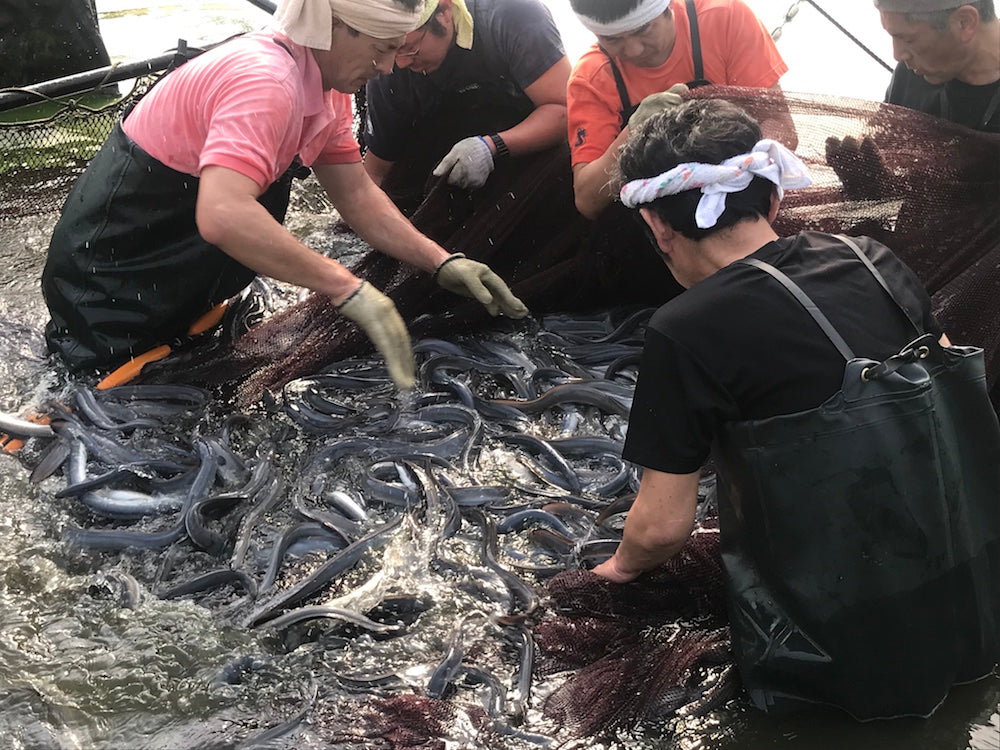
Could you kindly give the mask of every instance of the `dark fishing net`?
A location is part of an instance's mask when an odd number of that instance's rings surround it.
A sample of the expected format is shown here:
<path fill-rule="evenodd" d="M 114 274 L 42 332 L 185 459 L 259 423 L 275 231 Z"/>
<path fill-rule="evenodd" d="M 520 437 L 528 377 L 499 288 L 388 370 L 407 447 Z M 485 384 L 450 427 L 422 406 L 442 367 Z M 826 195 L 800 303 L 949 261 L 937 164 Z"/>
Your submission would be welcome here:
<path fill-rule="evenodd" d="M 895 250 L 914 270 L 932 293 L 938 319 L 954 341 L 986 348 L 989 379 L 994 391 L 1000 364 L 1000 237 L 996 207 L 1000 191 L 1000 137 L 974 133 L 913 112 L 870 102 L 719 88 L 694 91 L 698 97 L 725 95 L 766 124 L 787 106 L 797 128 L 797 153 L 809 164 L 815 184 L 787 194 L 775 228 L 783 235 L 806 229 L 871 235 Z M 528 623 L 542 654 L 536 670 L 557 682 L 565 669 L 572 671 L 544 701 L 544 716 L 569 737 L 605 736 L 645 719 L 704 714 L 724 704 L 738 689 L 726 628 L 717 532 L 710 528 L 699 532 L 671 563 L 628 586 L 613 586 L 587 571 L 567 570 L 549 581 L 546 604 Z M 652 251 L 634 215 L 617 205 L 592 224 L 575 213 L 567 148 L 563 147 L 534 157 L 502 163 L 484 188 L 472 194 L 436 182 L 411 216 L 415 224 L 446 247 L 489 262 L 536 313 L 659 304 L 678 289 Z M 192 344 L 142 373 L 146 382 L 182 382 L 212 386 L 233 392 L 242 404 L 256 403 L 263 392 L 369 350 L 369 341 L 323 297 L 314 295 L 274 315 L 231 342 L 217 337 Z M 463 721 L 479 729 L 480 747 L 491 731 L 482 712 L 433 698 L 412 695 L 366 701 L 343 723 L 344 735 L 328 734 L 329 741 L 369 747 L 439 747 L 462 709 Z M 352 265 L 356 273 L 393 296 L 415 339 L 478 329 L 490 321 L 481 306 L 440 290 L 430 278 L 378 253 L 368 252 Z M 337 224 L 330 235 L 348 237 L 345 226 Z"/>
<path fill-rule="evenodd" d="M 709 86 L 692 92 L 695 97 L 727 97 L 762 121 L 766 135 L 787 139 L 787 133 L 768 131 L 787 107 L 798 131 L 796 151 L 810 167 L 813 186 L 786 194 L 775 228 L 783 236 L 805 229 L 869 235 L 885 243 L 913 268 L 931 293 L 937 317 L 954 342 L 984 347 L 990 388 L 995 389 L 1000 367 L 1000 218 L 996 209 L 1000 195 L 1000 136 L 974 132 L 914 111 L 868 101 Z M 677 286 L 651 252 L 633 216 L 616 205 L 594 224 L 579 217 L 573 208 L 571 175 L 566 148 L 501 164 L 483 189 L 472 194 L 437 183 L 411 217 L 416 225 L 447 248 L 490 263 L 536 313 L 555 310 L 578 311 L 615 305 L 660 303 L 677 291 Z M 324 299 L 314 296 L 272 318 L 235 342 L 197 349 L 186 356 L 166 360 L 144 376 L 149 380 L 198 382 L 209 386 L 226 384 L 245 402 L 253 401 L 264 391 L 369 348 L 366 339 Z M 487 320 L 479 308 L 438 289 L 426 274 L 418 273 L 379 253 L 370 252 L 354 265 L 354 271 L 391 295 L 416 336 L 474 328 Z"/>
<path fill-rule="evenodd" d="M 544 713 L 572 737 L 597 736 L 633 727 L 638 721 L 682 715 L 700 715 L 719 707 L 736 694 L 738 687 L 730 652 L 723 591 L 724 573 L 719 555 L 719 534 L 715 528 L 704 528 L 693 535 L 681 552 L 660 568 L 625 586 L 615 585 L 584 569 L 559 573 L 548 583 L 549 609 L 532 630 L 543 657 L 542 668 L 548 673 L 571 668 L 576 671 L 545 700 Z"/>
<path fill-rule="evenodd" d="M 350 747 L 380 747 L 389 750 L 444 750 L 446 746 L 445 738 L 455 717 L 456 708 L 444 701 L 424 696 L 407 694 L 386 698 L 373 698 L 358 705 L 350 723 L 343 724 L 331 731 L 329 739 L 344 743 Z"/>

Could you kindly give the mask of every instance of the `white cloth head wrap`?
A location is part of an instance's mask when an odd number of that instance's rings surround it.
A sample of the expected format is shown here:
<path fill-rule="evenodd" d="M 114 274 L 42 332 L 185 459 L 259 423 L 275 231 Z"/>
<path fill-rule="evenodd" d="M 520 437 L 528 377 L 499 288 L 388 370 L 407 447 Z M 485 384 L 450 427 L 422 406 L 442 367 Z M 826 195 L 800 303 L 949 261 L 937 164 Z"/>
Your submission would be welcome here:
<path fill-rule="evenodd" d="M 332 44 L 332 25 L 334 16 L 361 33 L 377 39 L 390 39 L 405 35 L 418 26 L 423 7 L 419 4 L 412 12 L 392 0 L 282 0 L 273 17 L 272 26 L 288 36 L 293 42 L 311 48 L 329 50 Z"/>
<path fill-rule="evenodd" d="M 639 4 L 626 15 L 618 19 L 602 22 L 579 13 L 575 13 L 580 23 L 597 36 L 612 36 L 632 32 L 650 22 L 663 13 L 670 6 L 670 0 L 642 0 Z"/>
<path fill-rule="evenodd" d="M 720 165 L 697 163 L 683 163 L 658 176 L 630 181 L 620 189 L 621 203 L 630 208 L 650 203 L 661 197 L 700 188 L 702 195 L 695 213 L 696 225 L 702 229 L 712 228 L 725 210 L 726 194 L 746 189 L 755 175 L 765 178 L 776 185 L 779 199 L 783 196 L 783 190 L 805 187 L 812 183 L 805 165 L 797 156 L 777 141 L 765 139 L 757 142 L 750 152 L 727 159 Z"/>

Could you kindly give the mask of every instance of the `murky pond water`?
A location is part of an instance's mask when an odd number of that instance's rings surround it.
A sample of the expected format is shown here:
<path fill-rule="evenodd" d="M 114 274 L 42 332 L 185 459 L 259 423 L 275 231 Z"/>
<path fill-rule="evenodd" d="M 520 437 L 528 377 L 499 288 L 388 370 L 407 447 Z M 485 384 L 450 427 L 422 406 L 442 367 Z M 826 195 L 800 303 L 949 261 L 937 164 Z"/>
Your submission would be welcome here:
<path fill-rule="evenodd" d="M 247 625 L 277 592 L 287 592 L 329 559 L 329 540 L 317 531 L 293 541 L 272 589 L 253 598 L 239 581 L 176 598 L 162 598 L 172 586 L 228 565 L 233 549 L 220 556 L 186 542 L 152 549 L 94 550 L 67 541 L 67 528 L 158 530 L 157 521 L 119 522 L 94 517 L 75 497 L 57 497 L 70 481 L 61 473 L 35 484 L 28 477 L 46 443 L 30 443 L 19 456 L 0 455 L 0 737 L 12 748 L 188 748 L 241 746 L 303 748 L 382 746 L 365 732 L 374 721 L 369 698 L 425 692 L 463 622 L 466 659 L 498 676 L 513 698 L 518 678 L 518 642 L 501 620 L 511 594 L 486 573 L 474 523 L 444 537 L 451 521 L 441 499 L 406 514 L 374 496 L 407 492 L 408 481 L 420 483 L 428 496 L 428 472 L 349 462 L 333 471 L 320 470 L 312 460 L 331 440 L 331 428 L 309 423 L 304 389 L 245 409 L 247 420 L 231 420 L 233 408 L 219 399 L 193 410 L 150 412 L 154 426 L 118 436 L 141 456 L 162 455 L 167 437 L 194 457 L 199 440 L 227 438 L 227 445 L 246 464 L 217 474 L 213 484 L 221 493 L 243 486 L 254 469 L 269 461 L 281 483 L 253 524 L 232 529 L 235 540 L 246 540 L 245 559 L 260 587 L 279 533 L 303 521 L 293 503 L 340 491 L 368 497 L 366 531 L 398 521 L 337 585 L 323 589 L 325 603 L 369 614 L 375 621 L 346 626 L 336 619 L 311 620 L 280 628 Z M 574 741 L 568 746 L 648 748 L 839 748 L 992 750 L 1000 746 L 1000 677 L 956 689 L 932 719 L 859 724 L 826 712 L 774 720 L 746 709 L 738 699 L 705 716 L 650 723 L 616 739 Z M 47 315 L 37 286 L 54 214 L 0 222 L 0 411 L 22 414 L 54 397 L 70 400 L 73 392 L 45 352 L 41 334 Z M 149 4 L 141 13 L 119 0 L 98 3 L 109 40 L 126 36 L 152 19 L 194 42 L 209 41 L 261 24 L 262 13 L 237 1 L 202 3 L 196 13 L 188 5 Z M 439 736 L 447 747 L 533 747 L 561 732 L 540 711 L 545 695 L 559 685 L 559 675 L 535 675 L 524 723 L 507 734 L 475 732 L 489 690 L 471 679 L 449 695 L 457 710 Z M 413 443 L 426 446 L 469 426 L 442 431 L 439 424 L 415 416 L 431 402 L 399 403 L 385 386 L 374 381 L 337 386 L 322 403 L 354 418 L 350 432 L 386 439 L 386 415 L 412 419 Z M 477 484 L 545 485 L 569 479 L 539 466 L 509 445 L 487 441 L 475 458 Z M 538 322 L 453 341 L 486 359 L 492 345 L 529 370 L 551 352 L 540 345 Z M 549 439 L 569 434 L 620 437 L 623 420 L 590 410 L 564 410 L 534 418 L 532 431 Z M 298 192 L 288 225 L 330 253 L 339 251 L 320 197 L 308 190 Z M 516 533 L 505 537 L 501 552 L 505 564 L 540 565 L 547 559 Z M 613 462 L 575 463 L 586 490 L 610 484 Z M 497 397 L 512 386 L 494 372 L 473 382 L 475 393 Z M 459 398 L 462 383 L 449 383 L 444 369 L 435 389 Z M 349 679 L 387 674 L 398 682 L 358 686 Z M 206 529 L 224 529 L 226 516 L 205 511 Z M 475 574 L 460 578 L 439 563 L 444 558 Z M 352 373 L 370 374 L 375 361 L 352 364 Z M 290 417 L 289 400 L 302 408 Z"/>

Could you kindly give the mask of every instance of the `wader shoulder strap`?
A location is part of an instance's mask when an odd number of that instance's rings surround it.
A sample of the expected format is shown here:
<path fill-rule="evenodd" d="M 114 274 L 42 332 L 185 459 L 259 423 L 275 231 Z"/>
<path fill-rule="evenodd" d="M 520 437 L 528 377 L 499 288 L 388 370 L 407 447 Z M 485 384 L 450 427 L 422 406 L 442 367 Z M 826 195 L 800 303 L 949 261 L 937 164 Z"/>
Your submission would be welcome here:
<path fill-rule="evenodd" d="M 603 47 L 599 45 L 599 49 L 608 59 L 619 97 L 621 105 L 619 112 L 621 123 L 620 127 L 624 128 L 629 119 L 636 109 L 636 105 L 632 105 L 630 99 L 627 88 L 620 70 L 612 57 Z"/>
<path fill-rule="evenodd" d="M 975 129 L 988 131 L 990 123 L 1000 107 L 1000 86 L 993 93 L 983 112 L 983 113 Z M 951 106 L 947 91 L 948 85 L 943 85 L 940 89 L 938 98 L 940 107 L 940 116 L 942 119 L 951 120 Z"/>
<path fill-rule="evenodd" d="M 696 8 L 693 0 L 685 0 L 692 48 L 692 59 L 694 71 L 694 79 L 686 84 L 692 88 L 712 83 L 704 77 L 704 71 L 699 29 Z M 623 129 L 637 106 L 632 104 L 621 72 L 613 58 L 602 46 L 598 45 L 599 49 L 603 52 L 608 59 L 621 104 L 619 112 L 621 119 L 621 126 Z"/>
<path fill-rule="evenodd" d="M 868 257 L 852 239 L 844 235 L 836 234 L 834 236 L 848 246 L 868 269 L 872 275 L 879 284 L 886 292 L 907 319 L 913 326 L 918 334 L 923 332 L 921 322 L 913 318 L 905 307 L 899 301 L 896 296 L 874 264 Z"/>
<path fill-rule="evenodd" d="M 704 77 L 704 73 L 699 30 L 696 8 L 693 0 L 686 0 L 685 4 L 688 18 L 692 49 L 692 57 L 694 68 L 694 80 L 688 84 L 690 88 L 710 83 Z"/>
<path fill-rule="evenodd" d="M 282 48 L 294 59 L 294 55 L 290 48 L 285 44 L 281 41 L 275 38 L 271 39 L 276 44 Z"/>
<path fill-rule="evenodd" d="M 766 272 L 782 284 L 797 300 L 813 318 L 842 356 L 848 361 L 854 359 L 853 352 L 824 314 L 819 309 L 800 287 L 782 272 L 768 263 L 752 258 L 746 258 L 738 262 L 760 269 Z"/>

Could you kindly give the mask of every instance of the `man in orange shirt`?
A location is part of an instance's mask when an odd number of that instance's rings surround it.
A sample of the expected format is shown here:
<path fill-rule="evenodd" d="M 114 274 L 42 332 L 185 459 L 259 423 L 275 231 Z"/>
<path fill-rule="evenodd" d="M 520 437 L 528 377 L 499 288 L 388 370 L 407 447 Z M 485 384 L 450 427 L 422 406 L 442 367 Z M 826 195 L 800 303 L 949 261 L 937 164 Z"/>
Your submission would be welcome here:
<path fill-rule="evenodd" d="M 742 0 L 571 0 L 571 5 L 580 22 L 597 36 L 597 42 L 577 61 L 568 84 L 568 125 L 576 206 L 583 215 L 594 219 L 615 199 L 609 187 L 609 175 L 627 133 L 628 118 L 642 99 L 682 82 L 691 86 L 707 83 L 773 88 L 788 69 L 766 29 Z"/>

